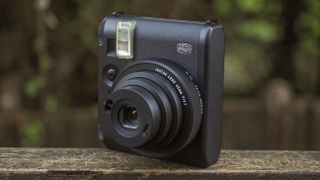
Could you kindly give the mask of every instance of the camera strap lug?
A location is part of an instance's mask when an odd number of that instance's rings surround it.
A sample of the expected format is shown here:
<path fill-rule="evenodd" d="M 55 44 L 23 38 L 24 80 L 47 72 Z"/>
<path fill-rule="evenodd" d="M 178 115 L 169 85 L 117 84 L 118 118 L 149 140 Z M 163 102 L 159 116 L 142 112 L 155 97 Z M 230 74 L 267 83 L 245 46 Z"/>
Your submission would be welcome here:
<path fill-rule="evenodd" d="M 116 11 L 112 13 L 112 16 L 117 16 L 124 15 L 124 12 L 122 11 Z"/>

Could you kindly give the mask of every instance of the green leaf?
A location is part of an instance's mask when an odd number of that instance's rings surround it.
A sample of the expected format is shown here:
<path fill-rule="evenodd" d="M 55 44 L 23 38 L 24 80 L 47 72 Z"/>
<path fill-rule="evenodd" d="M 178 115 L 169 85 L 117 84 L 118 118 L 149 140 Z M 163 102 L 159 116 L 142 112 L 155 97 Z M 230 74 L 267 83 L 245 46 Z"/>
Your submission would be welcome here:
<path fill-rule="evenodd" d="M 230 1 L 222 0 L 215 0 L 213 4 L 214 7 L 213 7 L 216 12 L 220 15 L 227 16 L 227 15 L 230 11 L 231 7 L 231 3 Z"/>
<path fill-rule="evenodd" d="M 255 39 L 259 41 L 268 43 L 276 41 L 279 37 L 281 33 L 280 34 L 280 29 L 276 23 L 272 23 L 266 20 L 260 19 L 261 20 L 257 20 L 245 21 L 241 23 L 239 23 L 237 27 L 235 27 L 236 30 L 238 34 L 247 38 L 250 38 Z"/>
<path fill-rule="evenodd" d="M 46 98 L 45 103 L 45 107 L 46 111 L 51 112 L 56 112 L 58 109 L 58 105 L 59 105 L 58 101 L 55 97 L 51 96 L 47 97 Z"/>
<path fill-rule="evenodd" d="M 44 126 L 41 122 L 37 121 L 33 121 L 29 122 L 22 127 L 21 132 L 22 139 L 20 143 L 21 146 L 35 147 L 35 146 L 39 147 L 44 145 L 44 140 L 45 130 Z"/>
<path fill-rule="evenodd" d="M 24 89 L 26 94 L 31 97 L 35 97 L 37 94 L 38 96 L 38 94 L 41 89 L 45 84 L 45 78 L 40 76 L 33 78 L 28 81 L 25 85 L 25 88 Z"/>
<path fill-rule="evenodd" d="M 264 1 L 260 0 L 241 0 L 237 1 L 238 3 L 239 9 L 245 12 L 254 13 L 258 13 L 262 10 L 264 5 Z"/>
<path fill-rule="evenodd" d="M 52 69 L 53 67 L 53 60 L 50 56 L 46 54 L 46 56 L 45 54 L 42 58 L 41 56 L 39 60 L 40 66 L 40 68 L 42 72 L 46 72 Z"/>

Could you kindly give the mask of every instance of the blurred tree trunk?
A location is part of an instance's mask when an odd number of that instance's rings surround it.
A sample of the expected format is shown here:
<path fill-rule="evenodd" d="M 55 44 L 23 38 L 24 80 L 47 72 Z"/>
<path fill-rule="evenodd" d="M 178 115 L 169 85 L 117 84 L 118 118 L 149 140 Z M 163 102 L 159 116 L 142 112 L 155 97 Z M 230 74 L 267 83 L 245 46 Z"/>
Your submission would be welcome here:
<path fill-rule="evenodd" d="M 295 48 L 298 42 L 298 38 L 295 29 L 295 23 L 299 17 L 303 9 L 303 4 L 304 6 L 303 0 L 289 1 L 291 0 L 282 0 L 282 5 L 281 24 L 283 24 L 283 29 L 282 33 L 284 37 L 272 47 L 275 52 L 275 56 L 273 64 L 274 65 L 271 74 L 272 78 L 276 77 L 281 78 L 286 80 L 292 84 L 294 83 L 295 76 L 294 69 L 294 54 Z"/>
<path fill-rule="evenodd" d="M 20 108 L 20 101 L 21 101 L 20 97 L 20 93 L 19 78 L 16 74 L 12 73 L 11 74 L 7 74 L 2 76 L 0 79 L 0 110 L 12 111 L 16 110 L 15 111 Z"/>

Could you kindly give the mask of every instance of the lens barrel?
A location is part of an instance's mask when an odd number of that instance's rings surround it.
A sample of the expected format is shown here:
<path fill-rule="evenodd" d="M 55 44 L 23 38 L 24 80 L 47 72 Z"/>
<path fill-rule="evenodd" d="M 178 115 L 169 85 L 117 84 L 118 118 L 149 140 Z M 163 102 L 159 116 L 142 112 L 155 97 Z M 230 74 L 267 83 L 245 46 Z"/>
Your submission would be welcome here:
<path fill-rule="evenodd" d="M 148 60 L 133 63 L 126 67 L 116 78 L 112 91 L 106 99 L 106 112 L 109 114 L 107 130 L 111 135 L 112 139 L 119 144 L 129 148 L 133 151 L 141 152 L 153 157 L 163 157 L 171 155 L 186 147 L 193 139 L 196 135 L 201 124 L 203 107 L 200 93 L 197 86 L 190 75 L 177 65 L 172 62 L 164 60 Z"/>

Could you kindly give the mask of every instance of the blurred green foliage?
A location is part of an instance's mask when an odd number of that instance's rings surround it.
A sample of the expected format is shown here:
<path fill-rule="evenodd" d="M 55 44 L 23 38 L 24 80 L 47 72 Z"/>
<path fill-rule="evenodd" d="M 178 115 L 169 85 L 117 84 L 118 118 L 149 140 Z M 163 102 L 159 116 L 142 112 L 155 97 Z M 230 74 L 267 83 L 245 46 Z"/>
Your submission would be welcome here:
<path fill-rule="evenodd" d="M 20 89 L 11 91 L 20 93 L 22 109 L 50 112 L 54 113 L 62 109 L 77 106 L 85 106 L 96 104 L 97 98 L 97 70 L 98 62 L 97 29 L 102 18 L 118 10 L 124 11 L 128 14 L 203 21 L 216 16 L 225 27 L 226 45 L 225 68 L 225 96 L 254 96 L 264 89 L 267 83 L 275 78 L 283 79 L 292 86 L 297 94 L 320 95 L 320 0 L 297 0 L 293 1 L 287 0 L 184 0 L 93 0 L 89 1 L 81 0 L 27 0 L 23 1 L 13 0 L 1 0 L 0 5 L 0 83 L 4 77 L 15 76 Z M 20 128 L 21 146 L 44 146 L 45 131 L 42 121 L 31 120 Z"/>
<path fill-rule="evenodd" d="M 30 78 L 27 83 L 26 83 L 24 87 L 26 88 L 24 89 L 26 94 L 31 97 L 34 97 L 39 94 L 39 93 L 41 89 L 45 85 L 45 81 L 44 77 L 41 76 L 37 76 L 37 77 Z"/>
<path fill-rule="evenodd" d="M 32 121 L 27 123 L 22 126 L 20 131 L 21 139 L 20 146 L 24 146 L 35 147 L 43 146 L 45 142 L 45 131 L 43 124 L 39 121 Z"/>
<path fill-rule="evenodd" d="M 308 93 L 319 94 L 320 90 L 320 65 L 319 61 L 320 33 L 320 4 L 318 0 L 303 1 L 275 0 L 244 0 L 240 1 L 232 0 L 174 0 L 170 1 L 160 0 L 138 0 L 134 1 L 126 0 L 119 1 L 115 0 L 72 0 L 68 1 L 58 0 L 31 0 L 23 1 L 0 1 L 0 75 L 13 71 L 21 77 L 22 93 L 26 98 L 24 108 L 31 109 L 39 109 L 50 112 L 57 111 L 62 108 L 73 106 L 82 106 L 96 103 L 97 91 L 97 28 L 102 18 L 117 10 L 121 10 L 129 14 L 203 21 L 216 16 L 225 27 L 226 39 L 225 96 L 254 96 L 272 78 L 281 78 L 286 80 L 294 87 L 296 92 L 300 94 Z"/>
<path fill-rule="evenodd" d="M 306 11 L 301 13 L 301 14 L 297 20 L 297 24 L 295 26 L 295 31 L 299 32 L 299 41 L 297 44 L 297 51 L 295 51 L 295 70 L 297 73 L 297 82 L 299 89 L 305 92 L 312 92 L 319 94 L 320 89 L 316 87 L 319 87 L 320 79 L 320 19 L 320 2 L 316 0 L 305 1 L 305 7 Z"/>

